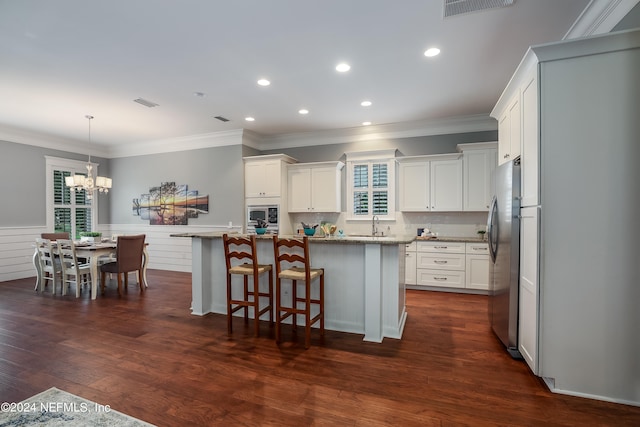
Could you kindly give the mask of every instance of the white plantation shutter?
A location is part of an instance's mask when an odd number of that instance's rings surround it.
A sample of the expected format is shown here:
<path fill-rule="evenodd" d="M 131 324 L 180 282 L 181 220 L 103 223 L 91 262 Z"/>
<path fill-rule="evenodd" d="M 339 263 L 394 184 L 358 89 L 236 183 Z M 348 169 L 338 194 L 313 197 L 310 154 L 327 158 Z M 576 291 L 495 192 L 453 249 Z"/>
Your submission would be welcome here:
<path fill-rule="evenodd" d="M 394 219 L 394 178 L 393 174 L 395 162 L 393 158 L 375 159 L 360 159 L 349 161 L 349 154 L 347 158 L 350 188 L 348 188 L 349 208 L 349 219 L 364 219 L 376 215 L 383 219 Z"/>
<path fill-rule="evenodd" d="M 88 201 L 86 191 L 77 191 L 72 193 L 65 183 L 65 177 L 75 174 L 86 175 L 85 163 L 81 162 L 47 157 L 47 208 L 48 212 L 47 219 L 47 230 L 51 232 L 68 232 L 73 239 L 79 239 L 82 231 L 93 231 L 94 214 L 96 197 Z"/>

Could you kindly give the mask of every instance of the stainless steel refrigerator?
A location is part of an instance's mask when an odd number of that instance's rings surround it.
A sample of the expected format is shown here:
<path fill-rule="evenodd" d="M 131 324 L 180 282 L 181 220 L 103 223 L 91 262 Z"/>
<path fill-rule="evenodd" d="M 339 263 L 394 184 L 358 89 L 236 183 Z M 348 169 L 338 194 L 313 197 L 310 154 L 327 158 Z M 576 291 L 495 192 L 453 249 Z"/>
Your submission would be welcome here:
<path fill-rule="evenodd" d="M 520 159 L 517 158 L 499 166 L 494 173 L 494 184 L 495 192 L 489 212 L 487 228 L 489 251 L 491 260 L 490 264 L 489 297 L 489 313 L 492 329 L 505 346 L 513 358 L 521 358 L 518 348 L 519 263 L 520 223 L 519 219 L 520 209 Z"/>

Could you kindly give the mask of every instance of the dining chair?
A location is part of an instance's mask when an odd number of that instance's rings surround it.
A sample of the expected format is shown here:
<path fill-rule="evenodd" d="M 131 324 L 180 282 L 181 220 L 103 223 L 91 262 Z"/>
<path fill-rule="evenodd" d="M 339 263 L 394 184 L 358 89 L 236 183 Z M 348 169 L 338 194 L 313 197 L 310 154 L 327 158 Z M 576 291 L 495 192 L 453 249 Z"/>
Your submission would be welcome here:
<path fill-rule="evenodd" d="M 88 284 L 90 280 L 90 263 L 81 263 L 76 255 L 75 245 L 73 240 L 65 239 L 57 239 L 57 248 L 61 265 L 62 277 L 62 294 L 66 296 L 67 287 L 69 287 L 71 283 L 75 283 L 76 293 L 76 298 L 80 297 L 81 284 Z"/>
<path fill-rule="evenodd" d="M 244 309 L 244 315 L 245 323 L 248 323 L 249 308 L 253 308 L 255 337 L 259 337 L 259 327 L 260 317 L 267 313 L 269 314 L 269 326 L 273 327 L 273 264 L 258 264 L 256 236 L 245 237 L 241 236 L 230 236 L 224 233 L 223 238 L 227 276 L 227 316 L 228 334 L 232 333 L 232 316 L 234 312 Z M 243 275 L 243 299 L 233 298 L 232 275 Z M 268 274 L 268 291 L 260 292 L 259 277 L 264 273 Z M 260 308 L 260 297 L 267 298 L 268 302 L 264 307 Z M 248 276 L 252 276 L 253 284 L 250 291 Z"/>
<path fill-rule="evenodd" d="M 145 242 L 145 234 L 140 235 L 134 235 L 118 236 L 116 251 L 116 260 L 114 261 L 105 263 L 100 266 L 102 291 L 104 294 L 106 273 L 113 273 L 117 275 L 118 290 L 118 294 L 121 295 L 122 283 L 121 273 L 124 275 L 124 286 L 126 291 L 128 284 L 128 272 L 137 272 L 139 288 L 143 292 L 145 287 L 142 280 L 142 270 L 143 254 Z"/>
<path fill-rule="evenodd" d="M 59 258 L 56 257 L 56 253 L 50 240 L 42 238 L 36 238 L 36 247 L 39 266 L 41 274 L 40 275 L 40 281 L 39 285 L 40 291 L 44 291 L 46 285 L 46 281 L 50 281 L 52 284 L 52 294 L 55 295 L 57 286 L 57 279 L 61 274 L 61 266 Z"/>
<path fill-rule="evenodd" d="M 324 337 L 324 268 L 312 268 L 310 264 L 308 236 L 304 236 L 302 240 L 281 238 L 274 235 L 273 241 L 276 270 L 276 344 L 281 342 L 281 326 L 283 321 L 291 316 L 294 335 L 296 332 L 298 315 L 303 315 L 305 320 L 305 349 L 310 347 L 311 326 L 319 321 L 320 325 L 320 335 Z M 285 306 L 282 302 L 283 280 L 291 280 L 291 306 Z M 313 299 L 311 285 L 314 279 L 319 279 L 318 297 Z M 298 281 L 304 282 L 304 296 L 298 296 Z M 317 307 L 315 316 L 312 317 L 312 304 Z"/>

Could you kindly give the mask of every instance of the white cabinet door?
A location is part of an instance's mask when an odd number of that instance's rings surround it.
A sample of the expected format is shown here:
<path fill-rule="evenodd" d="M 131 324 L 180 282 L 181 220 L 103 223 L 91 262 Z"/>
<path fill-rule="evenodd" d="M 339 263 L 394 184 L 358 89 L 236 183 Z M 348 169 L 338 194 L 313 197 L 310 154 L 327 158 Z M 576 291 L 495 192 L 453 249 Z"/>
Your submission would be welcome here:
<path fill-rule="evenodd" d="M 538 146 L 539 140 L 538 99 L 537 68 L 534 67 L 522 90 L 522 162 L 521 175 L 522 197 L 521 206 L 535 206 L 539 204 L 539 151 Z"/>
<path fill-rule="evenodd" d="M 463 193 L 463 197 L 464 201 L 463 206 L 463 211 L 488 211 L 493 193 L 493 186 L 492 177 L 497 161 L 497 150 L 493 149 L 487 149 L 485 150 L 471 150 L 463 152 L 463 174 L 464 178 Z"/>
<path fill-rule="evenodd" d="M 466 282 L 465 287 L 468 289 L 472 289 L 488 291 L 489 277 L 489 257 L 486 255 L 474 255 L 466 254 Z"/>
<path fill-rule="evenodd" d="M 311 207 L 314 212 L 341 212 L 341 199 L 340 187 L 341 183 L 336 167 L 319 167 L 311 169 L 311 185 L 310 189 L 311 195 Z"/>
<path fill-rule="evenodd" d="M 266 160 L 264 161 L 253 161 L 245 163 L 245 197 L 280 197 L 281 189 L 281 160 Z"/>
<path fill-rule="evenodd" d="M 415 246 L 413 246 L 413 250 L 411 250 L 411 245 L 407 245 L 405 260 L 405 285 L 415 285 L 417 284 L 416 280 L 417 276 L 416 271 L 416 255 Z"/>
<path fill-rule="evenodd" d="M 538 278 L 538 270 L 539 266 L 538 255 L 539 207 L 529 207 L 521 209 L 521 218 L 520 222 L 521 232 L 520 255 L 519 308 L 519 340 L 518 347 L 520 352 L 534 374 L 538 374 L 538 291 L 539 287 Z"/>
<path fill-rule="evenodd" d="M 308 212 L 311 207 L 311 170 L 307 168 L 289 168 L 288 173 L 288 206 L 289 212 Z"/>
<path fill-rule="evenodd" d="M 521 151 L 520 145 L 521 143 L 521 112 L 519 95 L 519 91 L 511 101 L 507 109 L 500 118 L 498 129 L 499 150 L 498 163 L 502 164 L 519 156 Z"/>
<path fill-rule="evenodd" d="M 415 211 L 422 212 L 430 210 L 430 163 L 427 161 L 423 162 L 414 162 L 400 163 L 399 168 L 399 209 L 402 211 Z"/>
<path fill-rule="evenodd" d="M 462 159 L 454 160 L 432 161 L 430 167 L 431 187 L 430 196 L 431 203 L 430 206 L 430 211 L 462 211 L 462 205 L 463 199 L 462 194 L 463 182 Z"/>

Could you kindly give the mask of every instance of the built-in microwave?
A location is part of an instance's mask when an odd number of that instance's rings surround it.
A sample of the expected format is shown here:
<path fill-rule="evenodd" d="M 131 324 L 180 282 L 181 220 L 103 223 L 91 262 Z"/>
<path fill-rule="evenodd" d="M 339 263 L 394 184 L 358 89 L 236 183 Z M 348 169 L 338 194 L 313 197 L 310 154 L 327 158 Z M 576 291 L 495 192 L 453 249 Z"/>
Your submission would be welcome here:
<path fill-rule="evenodd" d="M 268 225 L 267 230 L 268 233 L 274 234 L 278 234 L 279 216 L 279 205 L 249 205 L 247 208 L 247 233 L 255 233 L 255 227 L 258 223 L 258 219 L 265 221 Z"/>

